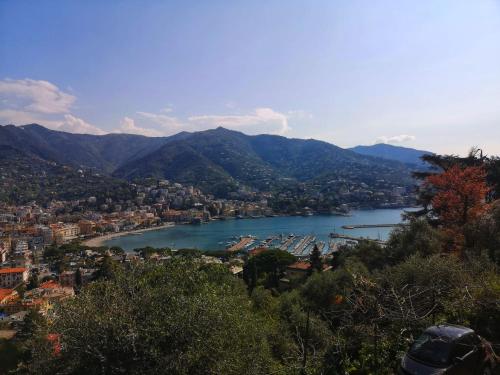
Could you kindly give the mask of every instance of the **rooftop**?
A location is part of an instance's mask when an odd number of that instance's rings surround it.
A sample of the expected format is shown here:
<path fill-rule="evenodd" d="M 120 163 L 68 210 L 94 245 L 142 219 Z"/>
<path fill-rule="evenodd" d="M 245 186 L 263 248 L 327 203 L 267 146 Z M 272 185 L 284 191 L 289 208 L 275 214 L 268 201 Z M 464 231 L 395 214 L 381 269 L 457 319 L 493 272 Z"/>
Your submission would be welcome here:
<path fill-rule="evenodd" d="M 13 292 L 15 290 L 11 289 L 6 289 L 0 288 L 0 301 L 1 301 L 6 297 L 10 296 Z"/>
<path fill-rule="evenodd" d="M 26 271 L 26 268 L 22 267 L 18 267 L 16 268 L 6 268 L 0 269 L 0 274 L 15 273 L 21 273 Z"/>
<path fill-rule="evenodd" d="M 287 268 L 291 269 L 300 270 L 308 270 L 311 266 L 309 262 L 302 261 L 298 261 L 288 266 Z"/>

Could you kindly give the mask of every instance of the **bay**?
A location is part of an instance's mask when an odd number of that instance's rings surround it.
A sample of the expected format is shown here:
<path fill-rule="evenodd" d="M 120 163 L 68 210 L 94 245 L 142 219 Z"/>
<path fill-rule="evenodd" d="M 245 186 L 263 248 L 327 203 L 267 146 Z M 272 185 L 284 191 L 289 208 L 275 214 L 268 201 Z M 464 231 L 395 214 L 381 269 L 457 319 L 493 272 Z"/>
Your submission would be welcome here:
<path fill-rule="evenodd" d="M 113 238 L 105 242 L 104 246 L 119 246 L 128 251 L 146 246 L 157 247 L 168 247 L 176 249 L 185 248 L 195 248 L 201 250 L 221 250 L 225 248 L 227 243 L 240 237 L 250 235 L 255 236 L 259 240 L 263 240 L 271 236 L 287 235 L 292 234 L 299 236 L 314 235 L 318 241 L 329 241 L 329 235 L 332 231 L 352 236 L 386 240 L 393 228 L 376 228 L 342 229 L 342 225 L 377 224 L 396 224 L 402 221 L 401 215 L 406 209 L 353 210 L 350 216 L 318 215 L 304 217 L 300 216 L 278 217 L 270 217 L 255 219 L 236 219 L 210 222 L 205 224 L 178 225 L 136 235 L 127 235 Z"/>

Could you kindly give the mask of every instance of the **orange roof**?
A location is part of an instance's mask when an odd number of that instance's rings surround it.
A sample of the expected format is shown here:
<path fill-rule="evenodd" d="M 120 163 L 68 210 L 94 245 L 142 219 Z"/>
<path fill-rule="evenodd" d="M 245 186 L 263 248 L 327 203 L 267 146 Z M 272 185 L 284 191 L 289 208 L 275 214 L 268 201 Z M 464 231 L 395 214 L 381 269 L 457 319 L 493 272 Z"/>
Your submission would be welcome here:
<path fill-rule="evenodd" d="M 50 280 L 45 282 L 41 284 L 40 283 L 40 288 L 47 289 L 56 289 L 61 287 L 61 285 L 54 280 Z"/>
<path fill-rule="evenodd" d="M 288 268 L 292 269 L 301 270 L 308 270 L 311 266 L 309 262 L 299 261 L 300 262 L 296 262 L 288 266 Z"/>
<path fill-rule="evenodd" d="M 26 268 L 20 267 L 16 267 L 18 268 L 6 268 L 0 269 L 0 274 L 13 273 L 21 273 L 26 271 Z"/>
<path fill-rule="evenodd" d="M 0 288 L 0 301 L 1 301 L 5 298 L 11 295 L 14 291 L 14 289 L 6 289 Z"/>

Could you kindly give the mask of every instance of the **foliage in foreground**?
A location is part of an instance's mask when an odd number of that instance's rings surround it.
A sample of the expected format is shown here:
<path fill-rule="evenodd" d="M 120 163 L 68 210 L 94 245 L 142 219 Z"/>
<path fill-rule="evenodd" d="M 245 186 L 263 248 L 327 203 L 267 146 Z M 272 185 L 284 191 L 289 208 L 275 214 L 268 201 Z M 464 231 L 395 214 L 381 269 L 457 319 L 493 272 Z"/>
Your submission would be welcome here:
<path fill-rule="evenodd" d="M 116 273 L 114 279 L 92 283 L 75 298 L 61 305 L 53 314 L 54 319 L 38 332 L 39 339 L 32 343 L 32 361 L 22 370 L 29 373 L 44 374 L 65 373 L 80 374 L 154 374 L 159 373 L 182 374 L 257 374 L 273 372 L 273 361 L 264 335 L 266 331 L 258 316 L 252 313 L 251 305 L 242 285 L 223 268 L 212 266 L 200 270 L 192 261 L 177 260 L 161 265 L 146 264 Z M 52 355 L 53 345 L 42 338 L 57 332 L 61 349 L 60 354 Z"/>

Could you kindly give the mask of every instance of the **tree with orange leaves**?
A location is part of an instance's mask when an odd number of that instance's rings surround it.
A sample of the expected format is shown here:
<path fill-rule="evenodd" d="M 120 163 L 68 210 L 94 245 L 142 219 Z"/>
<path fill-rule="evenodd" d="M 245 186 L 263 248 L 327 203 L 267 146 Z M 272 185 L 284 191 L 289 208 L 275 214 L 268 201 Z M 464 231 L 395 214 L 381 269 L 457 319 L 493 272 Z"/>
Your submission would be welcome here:
<path fill-rule="evenodd" d="M 431 175 L 427 177 L 426 184 L 434 190 L 434 194 L 432 200 L 432 210 L 437 217 L 444 233 L 448 239 L 447 246 L 449 250 L 461 252 L 465 243 L 465 239 L 464 228 L 479 218 L 488 208 L 486 197 L 490 190 L 487 184 L 487 174 L 485 170 L 482 166 L 477 166 L 463 167 L 456 165 L 439 174 Z"/>

